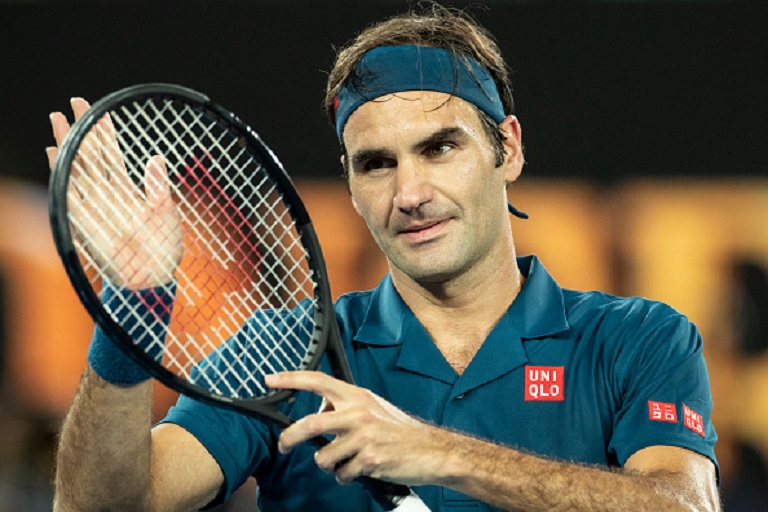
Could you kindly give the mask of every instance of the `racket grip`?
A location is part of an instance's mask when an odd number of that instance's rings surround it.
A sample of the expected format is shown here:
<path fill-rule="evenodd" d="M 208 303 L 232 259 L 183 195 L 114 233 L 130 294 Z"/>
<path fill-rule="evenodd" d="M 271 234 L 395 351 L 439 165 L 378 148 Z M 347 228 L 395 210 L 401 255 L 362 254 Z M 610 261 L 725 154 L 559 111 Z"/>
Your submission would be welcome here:
<path fill-rule="evenodd" d="M 355 481 L 362 485 L 370 495 L 383 509 L 388 511 L 396 509 L 411 492 L 410 488 L 407 486 L 384 481 L 365 476 L 360 476 Z"/>
<path fill-rule="evenodd" d="M 395 509 L 404 501 L 406 497 L 412 494 L 411 489 L 407 486 L 373 478 L 366 476 L 362 476 L 355 479 L 356 482 L 363 486 L 375 502 L 385 510 L 389 511 Z M 318 449 L 330 443 L 330 440 L 321 436 L 310 439 L 311 441 Z"/>

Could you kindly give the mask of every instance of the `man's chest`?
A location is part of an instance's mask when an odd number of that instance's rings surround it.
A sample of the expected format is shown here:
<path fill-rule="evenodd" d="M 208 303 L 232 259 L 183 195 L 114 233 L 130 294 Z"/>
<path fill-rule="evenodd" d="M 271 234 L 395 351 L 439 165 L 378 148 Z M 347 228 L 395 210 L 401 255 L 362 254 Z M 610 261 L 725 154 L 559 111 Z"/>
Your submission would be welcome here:
<path fill-rule="evenodd" d="M 612 411 L 609 396 L 594 368 L 584 361 L 570 359 L 565 353 L 552 357 L 535 354 L 521 358 L 508 354 L 487 354 L 457 351 L 444 353 L 438 350 L 412 359 L 398 354 L 395 347 L 374 351 L 377 357 L 368 360 L 369 353 L 356 353 L 355 367 L 358 383 L 413 415 L 438 425 L 465 432 L 502 444 L 521 447 L 533 452 L 561 458 L 601 464 L 607 464 L 606 442 L 610 435 Z"/>
<path fill-rule="evenodd" d="M 437 344 L 438 349 L 446 361 L 456 373 L 459 376 L 463 374 L 474 358 L 483 342 L 479 342 L 469 341 L 471 342 Z"/>

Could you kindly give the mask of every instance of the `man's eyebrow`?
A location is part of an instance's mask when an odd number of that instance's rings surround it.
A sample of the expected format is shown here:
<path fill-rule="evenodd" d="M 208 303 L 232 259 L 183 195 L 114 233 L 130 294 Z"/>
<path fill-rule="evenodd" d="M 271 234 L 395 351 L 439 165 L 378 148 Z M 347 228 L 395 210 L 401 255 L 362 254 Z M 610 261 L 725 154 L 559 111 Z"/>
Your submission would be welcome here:
<path fill-rule="evenodd" d="M 440 129 L 413 145 L 413 149 L 417 151 L 430 147 L 445 141 L 447 139 L 460 140 L 466 137 L 466 131 L 459 127 L 454 126 Z"/>
<path fill-rule="evenodd" d="M 382 148 L 371 148 L 360 150 L 351 155 L 350 160 L 351 164 L 358 164 L 369 160 L 376 159 L 388 158 L 392 156 L 392 153 L 386 149 Z"/>

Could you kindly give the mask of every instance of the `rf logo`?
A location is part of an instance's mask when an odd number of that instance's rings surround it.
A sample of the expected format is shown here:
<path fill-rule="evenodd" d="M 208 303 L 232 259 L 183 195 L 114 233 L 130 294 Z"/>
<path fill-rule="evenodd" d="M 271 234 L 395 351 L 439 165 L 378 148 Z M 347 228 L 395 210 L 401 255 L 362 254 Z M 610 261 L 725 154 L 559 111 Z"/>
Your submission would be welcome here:
<path fill-rule="evenodd" d="M 525 401 L 564 401 L 564 366 L 525 366 Z"/>

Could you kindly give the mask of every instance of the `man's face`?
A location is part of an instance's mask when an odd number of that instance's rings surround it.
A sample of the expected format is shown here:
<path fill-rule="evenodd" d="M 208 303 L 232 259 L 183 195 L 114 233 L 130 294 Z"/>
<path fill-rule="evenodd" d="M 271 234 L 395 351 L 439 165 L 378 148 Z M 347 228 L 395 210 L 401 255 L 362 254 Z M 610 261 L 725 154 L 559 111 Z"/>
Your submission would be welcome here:
<path fill-rule="evenodd" d="M 470 103 L 443 93 L 413 91 L 393 94 L 365 103 L 351 115 L 344 129 L 344 138 L 348 156 L 349 184 L 354 207 L 366 222 L 374 238 L 394 268 L 418 282 L 443 282 L 458 276 L 484 261 L 488 271 L 506 242 L 511 242 L 506 207 L 505 181 L 514 181 L 522 168 L 522 157 L 519 151 L 519 127 L 512 117 L 513 132 L 505 145 L 515 146 L 503 165 L 496 167 L 493 149 L 477 112 Z"/>

